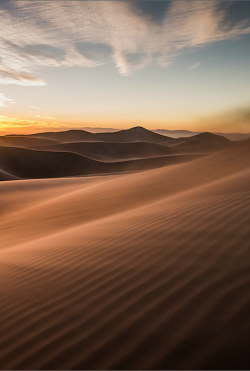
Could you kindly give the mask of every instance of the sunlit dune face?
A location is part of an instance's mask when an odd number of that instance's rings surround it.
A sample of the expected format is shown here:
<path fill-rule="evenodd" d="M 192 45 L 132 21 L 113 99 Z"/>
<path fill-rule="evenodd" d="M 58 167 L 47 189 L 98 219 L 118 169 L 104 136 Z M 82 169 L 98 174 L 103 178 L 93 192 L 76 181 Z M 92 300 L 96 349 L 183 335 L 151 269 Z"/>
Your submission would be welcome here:
<path fill-rule="evenodd" d="M 250 301 L 249 217 L 250 213 L 250 140 L 210 156 L 185 164 L 133 174 L 123 174 L 106 176 L 19 180 L 0 182 L 0 276 L 1 284 L 0 329 L 0 369 L 15 370 L 19 369 L 36 370 L 67 369 L 71 370 L 122 369 L 163 369 L 248 369 L 249 359 L 250 323 L 249 319 Z M 33 161 L 31 155 L 25 162 Z M 204 134 L 206 138 L 214 135 Z"/>

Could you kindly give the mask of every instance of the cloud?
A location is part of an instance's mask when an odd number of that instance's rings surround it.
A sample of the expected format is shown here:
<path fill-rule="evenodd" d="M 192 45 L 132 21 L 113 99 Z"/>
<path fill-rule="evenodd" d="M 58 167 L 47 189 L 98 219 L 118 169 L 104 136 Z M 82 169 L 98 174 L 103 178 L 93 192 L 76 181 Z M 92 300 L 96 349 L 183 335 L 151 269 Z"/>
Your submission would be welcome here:
<path fill-rule="evenodd" d="M 30 108 L 37 109 L 38 110 L 42 110 L 42 109 L 35 106 L 30 106 Z"/>
<path fill-rule="evenodd" d="M 41 86 L 46 85 L 46 83 L 40 79 L 31 75 L 28 73 L 20 70 L 16 70 L 10 69 L 6 67 L 7 68 L 0 68 L 0 84 L 7 85 L 7 84 L 11 84 L 27 86 Z"/>
<path fill-rule="evenodd" d="M 0 116 L 0 129 L 8 129 L 12 127 L 14 128 L 16 127 L 31 126 L 36 123 L 36 121 L 30 120 L 20 119 L 14 118 L 7 116 Z"/>
<path fill-rule="evenodd" d="M 77 51 L 82 55 L 89 60 L 94 62 L 98 62 L 101 64 L 108 60 L 111 60 L 112 49 L 109 45 L 102 43 L 97 43 L 97 44 L 86 42 L 77 42 L 75 45 Z"/>
<path fill-rule="evenodd" d="M 214 1 L 174 1 L 163 4 L 144 3 L 139 1 L 132 2 L 118 1 L 45 1 L 6 1 L 0 3 L 0 46 L 1 50 L 0 63 L 0 84 L 15 84 L 28 86 L 45 85 L 45 82 L 38 78 L 37 74 L 41 66 L 71 66 L 94 67 L 113 61 L 121 75 L 128 75 L 144 67 L 153 60 L 160 65 L 165 67 L 171 64 L 180 55 L 188 50 L 203 47 L 212 43 L 233 39 L 250 33 L 250 18 L 239 17 L 234 19 L 230 11 L 232 5 Z M 228 16 L 230 12 L 230 23 Z"/>
<path fill-rule="evenodd" d="M 27 127 L 38 128 L 51 127 L 52 124 L 54 128 L 55 127 L 63 127 L 66 125 L 55 121 L 51 122 L 47 122 L 47 121 L 40 122 L 36 120 L 23 119 L 19 119 L 14 117 L 4 116 L 0 116 L 0 130 L 5 129 L 18 128 Z"/>
<path fill-rule="evenodd" d="M 55 120 L 55 118 L 54 117 L 46 116 L 35 115 L 35 117 L 38 117 L 40 119 L 45 119 L 48 120 L 46 119 L 51 120 Z"/>
<path fill-rule="evenodd" d="M 191 69 L 195 69 L 201 65 L 202 64 L 198 62 L 190 66 Z"/>
<path fill-rule="evenodd" d="M 13 134 L 22 133 L 37 132 L 41 130 L 41 131 L 61 129 L 70 129 L 66 124 L 62 122 L 52 121 L 41 121 L 25 119 L 20 119 L 13 117 L 5 116 L 1 115 L 3 116 L 0 116 L 0 131 L 2 134 L 6 134 L 15 133 Z"/>
<path fill-rule="evenodd" d="M 7 104 L 5 103 L 10 102 L 8 103 L 13 103 L 13 100 L 5 97 L 4 94 L 0 93 L 0 107 L 9 107 L 5 105 Z"/>

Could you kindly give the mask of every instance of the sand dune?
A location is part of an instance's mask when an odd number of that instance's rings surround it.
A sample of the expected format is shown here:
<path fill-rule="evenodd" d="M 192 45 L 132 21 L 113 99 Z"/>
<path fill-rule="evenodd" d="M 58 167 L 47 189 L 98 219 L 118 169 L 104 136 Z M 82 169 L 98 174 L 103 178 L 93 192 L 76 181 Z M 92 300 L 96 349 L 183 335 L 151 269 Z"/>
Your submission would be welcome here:
<path fill-rule="evenodd" d="M 245 141 L 216 154 L 191 162 L 135 174 L 100 177 L 4 182 L 0 184 L 0 200 L 5 208 L 1 211 L 0 256 L 1 299 L 0 316 L 0 369 L 249 369 L 250 323 L 249 319 L 250 301 L 249 217 L 250 213 L 250 141 Z"/>
<path fill-rule="evenodd" d="M 179 138 L 174 141 L 166 141 L 166 145 L 172 149 L 172 153 L 207 153 L 216 152 L 224 149 L 236 144 L 236 143 L 231 141 L 223 136 L 217 135 L 210 133 L 200 133 L 202 134 L 195 135 L 191 137 L 185 138 Z"/>
<path fill-rule="evenodd" d="M 159 157 L 171 154 L 204 154 L 219 151 L 224 149 L 235 143 L 221 136 L 210 133 L 203 133 L 186 138 L 181 138 L 175 139 L 161 135 L 140 127 L 136 127 L 126 130 L 122 130 L 117 132 L 99 133 L 93 133 L 82 130 L 72 130 L 60 132 L 52 132 L 18 136 L 14 135 L 0 137 L 0 146 L 3 146 L 57 152 L 69 152 L 81 155 L 94 160 L 109 162 L 124 160 L 146 158 Z M 70 175 L 76 175 L 75 172 Z"/>
<path fill-rule="evenodd" d="M 90 142 L 125 143 L 142 142 L 155 143 L 159 143 L 167 140 L 171 141 L 175 139 L 168 137 L 153 132 L 142 127 L 135 127 L 133 128 L 114 132 L 94 133 L 83 130 L 71 130 L 55 132 L 49 132 L 25 135 L 12 135 L 0 136 L 0 146 L 11 146 L 27 148 L 30 147 L 43 146 L 52 145 L 58 143 Z"/>
<path fill-rule="evenodd" d="M 158 200 L 167 196 L 169 197 L 193 188 L 197 188 L 211 182 L 230 176 L 235 172 L 239 172 L 244 170 L 250 166 L 250 140 L 218 153 L 189 163 L 184 165 L 173 166 L 166 168 L 158 169 L 142 173 L 138 173 L 128 176 L 123 175 L 107 182 L 108 191 L 103 185 L 102 182 L 86 190 L 63 195 L 63 204 L 58 190 L 58 197 L 48 202 L 48 206 L 44 201 L 35 205 L 27 215 L 27 220 L 22 214 L 22 220 L 19 220 L 20 215 L 10 215 L 11 223 L 16 223 L 15 236 L 17 236 L 18 230 L 26 239 L 28 235 L 25 230 L 25 225 L 31 233 L 39 233 L 41 236 L 47 228 L 57 228 L 53 223 L 48 225 L 48 218 L 56 219 L 59 218 L 62 224 L 58 224 L 59 228 L 63 228 L 67 225 L 94 219 L 104 217 L 125 211 L 132 207 L 138 207 Z M 2 225 L 8 227 L 8 219 L 2 220 Z M 30 228 L 33 223 L 38 223 L 39 228 Z M 79 208 L 81 204 L 84 209 L 84 213 Z M 70 218 L 65 218 L 64 215 L 70 215 Z M 129 178 L 129 182 L 125 181 Z"/>
<path fill-rule="evenodd" d="M 7 180 L 12 180 L 17 179 L 19 178 L 7 172 L 4 172 L 6 171 L 0 169 L 0 181 Z"/>
<path fill-rule="evenodd" d="M 198 132 L 194 132 L 186 130 L 172 130 L 160 129 L 156 129 L 158 130 L 154 130 L 154 132 L 172 137 L 172 138 L 189 137 L 193 136 L 197 134 L 201 134 Z M 224 137 L 232 141 L 238 141 L 247 139 L 250 137 L 250 133 L 229 133 L 217 132 L 212 133 L 218 135 L 219 135 Z"/>
<path fill-rule="evenodd" d="M 35 178 L 58 177 L 86 174 L 100 171 L 99 163 L 90 159 L 72 153 L 56 152 L 50 152 L 31 150 L 22 148 L 8 147 L 0 147 L 0 168 L 15 176 L 22 178 Z"/>
<path fill-rule="evenodd" d="M 0 146 L 6 146 L 23 147 L 25 148 L 34 146 L 51 145 L 57 143 L 57 141 L 55 140 L 37 137 L 25 136 L 20 136 L 14 135 L 16 136 L 4 136 L 0 137 Z"/>
<path fill-rule="evenodd" d="M 150 142 L 159 143 L 168 140 L 174 140 L 173 138 L 167 137 L 163 135 L 153 132 L 142 127 L 135 127 L 132 128 L 115 132 L 101 133 L 92 133 L 82 130 L 70 130 L 62 132 L 55 132 L 34 134 L 31 136 L 35 137 L 38 136 L 42 138 L 50 139 L 59 141 L 64 142 L 77 142 L 81 141 L 100 142 L 115 142 L 119 143 L 124 142 Z"/>
<path fill-rule="evenodd" d="M 145 170 L 190 161 L 196 159 L 200 155 L 178 155 L 158 157 L 124 161 L 107 162 L 101 161 L 97 161 L 75 153 L 60 151 L 62 152 L 43 151 L 12 147 L 0 147 L 0 168 L 2 171 L 10 174 L 14 177 L 27 179 L 34 178 L 49 178 L 70 176 L 95 174 L 119 172 Z"/>
<path fill-rule="evenodd" d="M 108 133 L 91 133 L 81 130 L 73 130 L 62 132 L 42 133 L 25 136 L 6 136 L 0 138 L 0 144 L 4 143 L 0 148 L 0 180 L 7 180 L 19 178 L 26 179 L 32 179 L 62 177 L 111 173 L 141 171 L 191 161 L 208 153 L 220 151 L 233 145 L 231 141 L 221 136 L 209 133 L 202 133 L 189 138 L 174 139 L 165 137 L 140 127 L 136 127 L 131 129 Z"/>
<path fill-rule="evenodd" d="M 66 151 L 86 156 L 93 159 L 107 161 L 115 161 L 125 159 L 131 159 L 149 157 L 154 157 L 167 155 L 172 154 L 173 151 L 168 147 L 156 143 L 144 142 L 127 142 L 123 143 L 105 142 L 72 142 L 68 143 L 63 143 L 52 145 L 43 146 L 35 147 L 34 148 L 39 150 L 56 151 Z"/>
<path fill-rule="evenodd" d="M 68 131 L 54 132 L 47 132 L 43 133 L 31 134 L 30 137 L 35 138 L 37 137 L 46 139 L 50 140 L 54 140 L 59 142 L 63 142 L 86 141 L 90 140 L 93 138 L 93 134 L 84 130 L 66 130 Z"/>

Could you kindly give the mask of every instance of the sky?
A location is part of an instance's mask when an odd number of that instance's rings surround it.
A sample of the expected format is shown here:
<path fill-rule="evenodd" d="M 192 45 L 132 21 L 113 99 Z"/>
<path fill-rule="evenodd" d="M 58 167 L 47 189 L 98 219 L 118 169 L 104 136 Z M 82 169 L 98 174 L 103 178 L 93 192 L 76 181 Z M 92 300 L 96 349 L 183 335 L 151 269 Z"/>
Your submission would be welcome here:
<path fill-rule="evenodd" d="M 233 132 L 250 132 L 250 2 L 246 1 L 67 1 L 22 1 L 4 1 L 0 0 L 0 134 L 26 133 L 87 127 L 105 127 L 121 129 L 137 126 L 143 126 L 149 129 L 158 129 Z"/>

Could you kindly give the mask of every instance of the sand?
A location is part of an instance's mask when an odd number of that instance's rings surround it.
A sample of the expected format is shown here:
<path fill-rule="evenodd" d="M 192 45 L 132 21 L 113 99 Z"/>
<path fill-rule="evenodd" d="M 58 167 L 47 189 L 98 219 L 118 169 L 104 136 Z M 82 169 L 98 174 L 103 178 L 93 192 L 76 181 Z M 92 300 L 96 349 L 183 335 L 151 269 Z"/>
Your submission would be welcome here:
<path fill-rule="evenodd" d="M 46 178 L 65 177 L 81 175 L 100 174 L 107 174 L 119 172 L 127 172 L 144 170 L 191 161 L 202 156 L 201 154 L 181 154 L 149 157 L 125 160 L 121 160 L 117 157 L 106 161 L 100 161 L 73 152 L 61 151 L 39 150 L 15 147 L 0 147 L 0 172 L 9 174 L 12 178 L 33 179 Z M 1 180 L 10 180 L 11 178 L 7 176 Z"/>
<path fill-rule="evenodd" d="M 171 148 L 172 153 L 210 153 L 225 149 L 236 143 L 231 141 L 223 136 L 217 135 L 210 133 L 200 133 L 202 134 L 195 135 L 191 137 L 186 137 L 164 142 L 162 143 Z"/>
<path fill-rule="evenodd" d="M 130 142 L 144 142 L 159 143 L 168 140 L 170 141 L 175 139 L 153 132 L 142 127 L 134 127 L 132 128 L 118 131 L 114 132 L 94 133 L 82 130 L 70 130 L 61 132 L 57 132 L 41 133 L 30 135 L 30 137 L 36 137 L 59 141 L 62 142 L 73 142 L 86 141 L 93 142 L 113 142 L 117 143 Z"/>
<path fill-rule="evenodd" d="M 152 157 L 156 157 L 173 154 L 173 150 L 167 146 L 156 143 L 148 142 L 125 142 L 121 143 L 107 142 L 67 142 L 53 145 L 39 146 L 35 146 L 32 148 L 38 150 L 71 152 L 85 156 L 89 158 L 101 161 L 115 161 L 131 159 L 147 158 Z"/>
<path fill-rule="evenodd" d="M 32 179 L 66 177 L 120 173 L 143 171 L 155 168 L 169 166 L 191 161 L 211 153 L 220 151 L 235 144 L 235 143 L 221 136 L 209 133 L 204 133 L 187 138 L 174 139 L 161 135 L 140 127 L 136 127 L 131 129 L 108 133 L 92 133 L 81 130 L 72 130 L 60 132 L 52 132 L 28 135 L 13 135 L 0 137 L 0 180 L 23 179 Z"/>
<path fill-rule="evenodd" d="M 0 369 L 249 369 L 250 309 L 250 140 L 246 140 L 212 155 L 185 163 L 129 174 L 67 178 L 5 181 L 0 183 L 0 274 L 1 284 L 0 329 Z"/>

